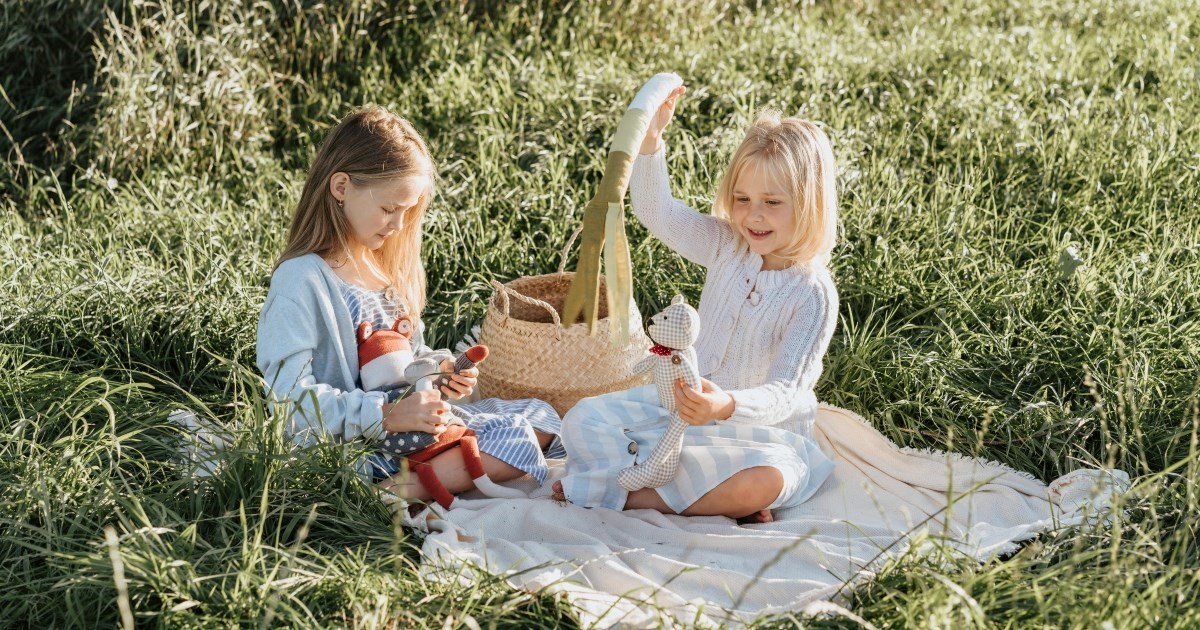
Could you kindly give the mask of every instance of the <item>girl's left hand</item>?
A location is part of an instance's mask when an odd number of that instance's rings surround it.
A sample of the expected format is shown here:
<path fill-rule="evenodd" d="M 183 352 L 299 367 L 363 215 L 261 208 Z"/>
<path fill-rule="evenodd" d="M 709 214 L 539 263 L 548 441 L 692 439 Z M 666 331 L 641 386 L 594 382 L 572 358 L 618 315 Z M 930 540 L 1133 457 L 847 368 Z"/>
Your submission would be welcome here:
<path fill-rule="evenodd" d="M 441 387 L 441 391 L 448 399 L 457 400 L 469 396 L 472 392 L 477 382 L 477 378 L 479 373 L 477 368 L 470 368 L 451 375 L 447 384 Z M 445 359 L 440 366 L 442 372 L 452 372 L 454 368 L 453 360 Z"/>
<path fill-rule="evenodd" d="M 676 405 L 681 419 L 691 425 L 702 425 L 707 423 L 711 420 L 726 420 L 731 416 L 735 408 L 735 403 L 732 397 L 719 387 L 707 379 L 701 378 L 701 390 L 697 390 L 690 387 L 681 379 L 677 380 L 678 388 L 676 399 Z"/>
<path fill-rule="evenodd" d="M 680 86 L 673 90 L 650 121 L 639 152 L 643 154 L 652 154 L 658 151 L 664 129 L 670 122 L 674 114 L 677 99 L 686 92 L 686 87 Z"/>

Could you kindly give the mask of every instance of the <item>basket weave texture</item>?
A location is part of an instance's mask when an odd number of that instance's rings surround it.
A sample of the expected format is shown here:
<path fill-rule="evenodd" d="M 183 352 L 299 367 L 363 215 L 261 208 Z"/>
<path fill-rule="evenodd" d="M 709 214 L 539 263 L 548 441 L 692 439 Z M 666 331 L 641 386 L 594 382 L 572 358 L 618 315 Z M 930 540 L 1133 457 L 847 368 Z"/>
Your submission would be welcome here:
<path fill-rule="evenodd" d="M 630 343 L 624 348 L 612 347 L 606 300 L 601 299 L 596 335 L 589 335 L 586 324 L 578 323 L 565 328 L 560 324 L 563 305 L 574 275 L 570 272 L 522 277 L 505 284 L 493 282 L 494 292 L 482 325 L 479 342 L 489 347 L 489 359 L 479 365 L 478 388 L 481 396 L 505 399 L 538 398 L 551 404 L 563 416 L 580 399 L 650 383 L 650 373 L 634 374 L 632 368 L 646 353 L 651 344 L 641 325 L 642 320 L 635 304 L 630 303 Z M 605 290 L 601 277 L 601 296 Z"/>

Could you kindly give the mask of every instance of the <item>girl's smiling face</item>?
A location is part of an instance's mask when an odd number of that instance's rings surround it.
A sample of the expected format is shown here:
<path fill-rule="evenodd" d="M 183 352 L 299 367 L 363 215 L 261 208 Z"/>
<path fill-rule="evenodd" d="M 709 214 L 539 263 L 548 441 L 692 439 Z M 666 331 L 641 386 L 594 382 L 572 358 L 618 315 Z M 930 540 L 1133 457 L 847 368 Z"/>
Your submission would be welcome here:
<path fill-rule="evenodd" d="M 763 167 L 757 159 L 747 164 L 738 176 L 734 185 L 731 207 L 729 213 L 731 222 L 747 242 L 751 250 L 763 258 L 763 269 L 770 270 L 784 269 L 792 263 L 779 255 L 790 246 L 795 235 L 796 219 L 793 200 L 788 192 L 771 173 L 769 169 Z"/>
<path fill-rule="evenodd" d="M 429 183 L 426 177 L 400 178 L 362 185 L 356 185 L 346 176 L 345 182 L 339 182 L 339 173 L 334 176 L 333 187 L 334 196 L 342 202 L 343 210 L 351 228 L 350 236 L 354 243 L 372 251 L 379 249 L 385 241 L 401 229 L 405 215 L 419 204 L 422 193 L 428 189 Z"/>

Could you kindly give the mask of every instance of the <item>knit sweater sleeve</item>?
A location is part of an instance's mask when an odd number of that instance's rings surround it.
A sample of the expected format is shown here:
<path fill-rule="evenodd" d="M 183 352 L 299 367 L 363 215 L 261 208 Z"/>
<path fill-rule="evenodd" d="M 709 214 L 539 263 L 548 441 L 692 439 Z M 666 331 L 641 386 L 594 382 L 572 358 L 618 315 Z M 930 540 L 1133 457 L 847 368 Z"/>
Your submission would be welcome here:
<path fill-rule="evenodd" d="M 334 333 L 323 326 L 321 315 L 296 297 L 277 293 L 268 297 L 259 318 L 257 335 L 256 364 L 265 379 L 273 413 L 288 413 L 285 433 L 297 444 L 310 445 L 327 436 L 349 441 L 360 437 L 382 439 L 382 407 L 386 397 L 385 392 L 369 392 L 358 389 L 340 389 L 327 382 L 317 373 L 330 370 L 328 345 L 322 348 L 323 339 Z"/>
<path fill-rule="evenodd" d="M 726 222 L 714 216 L 702 214 L 672 196 L 665 158 L 665 148 L 651 155 L 639 155 L 634 162 L 629 187 L 634 214 L 653 235 L 688 260 L 707 267 L 714 263 L 718 253 L 727 249 L 734 237 L 732 230 Z"/>
<path fill-rule="evenodd" d="M 786 329 L 777 355 L 771 366 L 765 383 L 756 387 L 728 391 L 735 401 L 735 409 L 728 421 L 746 424 L 775 424 L 789 417 L 808 399 L 823 369 L 823 359 L 830 343 L 837 318 L 838 298 L 835 286 L 826 274 L 815 283 L 813 293 L 800 304 Z"/>

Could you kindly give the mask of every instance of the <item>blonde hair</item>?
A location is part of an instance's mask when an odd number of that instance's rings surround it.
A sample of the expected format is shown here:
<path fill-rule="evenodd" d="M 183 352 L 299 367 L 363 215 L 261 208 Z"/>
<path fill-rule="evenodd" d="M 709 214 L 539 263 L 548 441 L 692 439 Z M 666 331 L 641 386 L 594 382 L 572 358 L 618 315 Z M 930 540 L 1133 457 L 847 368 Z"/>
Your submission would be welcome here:
<path fill-rule="evenodd" d="M 738 178 L 750 166 L 762 167 L 767 176 L 789 193 L 795 214 L 795 232 L 780 256 L 795 263 L 811 262 L 826 265 L 835 244 L 837 219 L 836 166 L 830 142 L 825 133 L 810 121 L 792 117 L 782 118 L 775 112 L 767 111 L 759 114 L 734 154 L 719 187 L 712 214 L 727 221 L 731 220 L 730 210 Z M 741 233 L 735 229 L 739 241 L 743 240 Z"/>
<path fill-rule="evenodd" d="M 380 270 L 413 312 L 419 314 L 425 305 L 426 278 L 421 258 L 421 221 L 434 193 L 435 168 L 426 144 L 410 122 L 382 107 L 368 106 L 352 111 L 328 135 L 321 146 L 309 171 L 288 235 L 285 249 L 276 262 L 275 267 L 287 260 L 311 253 L 330 258 L 348 251 L 351 228 L 330 189 L 330 180 L 335 173 L 345 172 L 354 186 L 370 186 L 384 181 L 414 177 L 425 177 L 429 186 L 421 193 L 417 205 L 405 214 L 399 233 L 372 253 Z"/>

